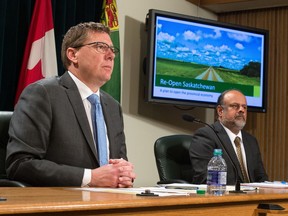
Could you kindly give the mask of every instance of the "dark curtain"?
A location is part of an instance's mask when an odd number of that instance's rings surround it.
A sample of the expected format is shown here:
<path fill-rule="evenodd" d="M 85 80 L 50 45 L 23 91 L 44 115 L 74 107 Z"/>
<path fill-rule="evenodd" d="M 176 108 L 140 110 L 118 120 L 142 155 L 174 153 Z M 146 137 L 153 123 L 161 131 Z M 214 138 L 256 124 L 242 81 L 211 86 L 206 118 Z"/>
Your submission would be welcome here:
<path fill-rule="evenodd" d="M 13 111 L 14 106 L 14 102 L 22 60 L 31 19 L 34 7 L 35 0 L 1 0 L 0 3 L 0 111 Z M 56 46 L 58 69 L 58 74 L 61 75 L 65 72 L 62 65 L 60 54 L 61 50 L 61 44 L 63 36 L 70 27 L 81 22 L 92 21 L 98 22 L 100 19 L 103 0 L 51 0 L 52 4 L 53 15 Z"/>

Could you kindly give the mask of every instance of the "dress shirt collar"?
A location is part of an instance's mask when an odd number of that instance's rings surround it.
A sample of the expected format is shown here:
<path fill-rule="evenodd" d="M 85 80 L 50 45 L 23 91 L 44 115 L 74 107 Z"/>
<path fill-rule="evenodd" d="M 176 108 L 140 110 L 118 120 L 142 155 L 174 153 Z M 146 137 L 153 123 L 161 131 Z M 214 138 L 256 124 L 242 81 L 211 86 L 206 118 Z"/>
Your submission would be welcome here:
<path fill-rule="evenodd" d="M 231 139 L 232 144 L 234 144 L 234 141 L 237 136 L 241 138 L 241 143 L 243 143 L 242 136 L 242 134 L 241 129 L 237 135 L 236 135 L 229 129 L 226 127 L 220 122 L 220 123 L 223 127 L 227 133 L 229 137 L 230 141 Z"/>
<path fill-rule="evenodd" d="M 72 73 L 69 70 L 68 72 L 69 74 L 75 83 L 80 93 L 82 100 L 84 100 L 92 94 L 94 93 L 93 91 L 80 80 Z M 99 90 L 94 94 L 97 94 L 99 97 L 100 99 L 100 92 Z"/>

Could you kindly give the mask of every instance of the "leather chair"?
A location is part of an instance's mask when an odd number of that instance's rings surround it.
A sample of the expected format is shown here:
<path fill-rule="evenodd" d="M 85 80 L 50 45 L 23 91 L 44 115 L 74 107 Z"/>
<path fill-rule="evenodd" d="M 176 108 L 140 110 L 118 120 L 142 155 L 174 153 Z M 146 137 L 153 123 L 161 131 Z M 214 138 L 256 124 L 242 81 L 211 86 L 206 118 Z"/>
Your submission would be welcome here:
<path fill-rule="evenodd" d="M 192 183 L 192 171 L 190 159 L 189 154 L 189 148 L 191 141 L 191 135 L 169 135 L 171 136 L 166 136 L 159 138 L 155 141 L 154 147 L 154 151 L 158 173 L 159 175 L 160 181 L 157 182 L 157 184 L 183 183 Z"/>
<path fill-rule="evenodd" d="M 9 137 L 8 132 L 10 122 L 13 112 L 7 111 L 0 111 L 0 187 L 22 187 L 29 186 L 26 184 L 21 182 L 9 180 L 7 177 L 6 172 L 5 166 L 6 154 L 6 149 Z"/>

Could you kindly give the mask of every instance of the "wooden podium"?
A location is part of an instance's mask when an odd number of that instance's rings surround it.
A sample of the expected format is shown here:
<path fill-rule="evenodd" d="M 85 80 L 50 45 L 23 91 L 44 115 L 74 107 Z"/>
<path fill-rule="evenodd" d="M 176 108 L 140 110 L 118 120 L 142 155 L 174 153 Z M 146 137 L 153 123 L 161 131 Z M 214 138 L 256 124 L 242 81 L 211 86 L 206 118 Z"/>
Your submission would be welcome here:
<path fill-rule="evenodd" d="M 247 216 L 266 215 L 270 216 L 278 214 L 287 214 L 287 210 L 276 211 L 257 209 L 258 204 L 263 203 L 269 203 L 278 204 L 288 209 L 288 189 L 263 189 L 245 194 L 229 194 L 217 197 L 217 196 L 190 194 L 190 196 L 151 197 L 141 196 L 137 196 L 134 194 L 108 193 L 104 192 L 93 192 L 70 188 L 26 187 L 28 188 L 0 188 L 0 197 L 6 198 L 6 201 L 0 201 L 0 215 L 21 215 L 30 216 L 49 215 L 58 216 L 62 215 L 71 216 L 114 215 L 135 215 L 139 216 L 148 215 L 167 215 L 171 216 L 188 215 L 203 215 L 207 216 L 212 215 L 229 216 L 233 215 L 240 216 Z"/>

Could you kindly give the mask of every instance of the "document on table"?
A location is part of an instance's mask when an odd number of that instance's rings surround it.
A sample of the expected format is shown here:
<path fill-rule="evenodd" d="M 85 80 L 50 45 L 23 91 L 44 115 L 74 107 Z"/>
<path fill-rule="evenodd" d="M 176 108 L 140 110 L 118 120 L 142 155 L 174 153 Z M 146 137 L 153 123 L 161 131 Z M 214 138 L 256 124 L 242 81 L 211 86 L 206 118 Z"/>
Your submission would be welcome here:
<path fill-rule="evenodd" d="M 155 194 L 157 196 L 188 196 L 192 193 L 196 194 L 196 188 L 195 190 L 179 189 L 168 189 L 164 187 L 141 187 L 137 188 L 77 188 L 77 189 L 86 191 L 95 192 L 106 192 L 115 193 L 134 194 L 139 194 L 144 193 L 148 191 L 151 193 Z"/>
<path fill-rule="evenodd" d="M 283 181 L 274 181 L 272 182 L 268 181 L 264 181 L 266 182 L 261 182 L 245 183 L 241 183 L 241 185 L 254 187 L 263 188 L 273 188 L 284 189 L 288 189 L 288 183 Z"/>
<path fill-rule="evenodd" d="M 196 194 L 198 189 L 199 190 L 207 190 L 207 185 L 205 184 L 189 184 L 177 183 L 173 183 L 171 184 L 167 184 L 159 185 L 155 187 L 150 187 L 128 188 L 77 188 L 77 189 L 85 191 L 96 192 L 107 192 L 114 193 L 133 194 L 141 194 L 147 192 L 151 193 L 157 196 L 188 196 L 192 194 Z M 241 190 L 246 191 L 251 191 L 256 190 L 257 187 L 245 186 L 241 186 Z M 235 190 L 235 186 L 229 185 L 227 185 L 225 190 L 230 191 Z"/>
<path fill-rule="evenodd" d="M 186 189 L 195 189 L 196 191 L 199 190 L 207 190 L 207 185 L 205 184 L 191 184 L 175 183 L 171 183 L 173 184 L 160 185 L 168 188 Z M 257 187 L 242 185 L 241 185 L 240 189 L 244 191 L 252 191 L 257 189 Z M 235 190 L 235 185 L 227 185 L 226 187 L 226 191 L 231 191 Z"/>

